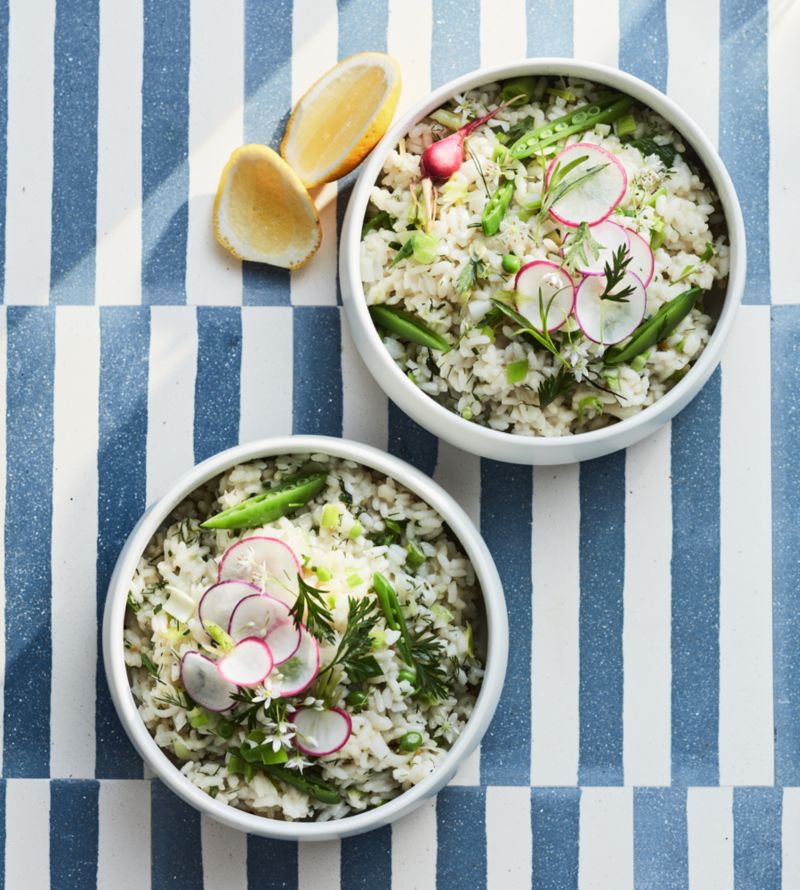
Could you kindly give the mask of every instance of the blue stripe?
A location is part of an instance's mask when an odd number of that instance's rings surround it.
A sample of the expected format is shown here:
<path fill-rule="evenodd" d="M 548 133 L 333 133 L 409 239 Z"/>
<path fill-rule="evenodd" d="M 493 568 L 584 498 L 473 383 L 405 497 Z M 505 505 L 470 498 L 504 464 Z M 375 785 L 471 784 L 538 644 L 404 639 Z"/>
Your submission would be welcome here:
<path fill-rule="evenodd" d="M 718 369 L 700 394 L 673 422 L 671 451 L 673 544 L 671 565 L 672 615 L 672 782 L 681 785 L 718 785 L 719 662 L 720 446 L 720 373 Z"/>
<path fill-rule="evenodd" d="M 622 645 L 625 525 L 625 452 L 618 453 L 581 464 L 580 475 L 580 667 L 579 717 L 580 721 L 579 785 L 621 785 L 623 781 L 622 747 L 623 667 Z"/>
<path fill-rule="evenodd" d="M 95 886 L 97 875 L 99 826 L 98 815 L 99 782 L 92 780 L 62 780 L 50 782 L 50 875 L 51 887 L 60 890 L 83 890 Z"/>
<path fill-rule="evenodd" d="M 102 616 L 107 590 L 114 564 L 125 539 L 145 508 L 148 364 L 150 327 L 150 310 L 145 307 L 109 307 L 100 310 L 100 359 L 98 485 L 97 613 L 98 617 L 98 653 L 102 652 L 101 638 Z M 100 657 L 97 672 L 96 727 L 96 777 L 101 778 L 140 778 L 143 766 L 124 733 L 112 705 L 106 684 L 103 663 Z"/>
<path fill-rule="evenodd" d="M 420 426 L 397 407 L 393 402 L 388 401 L 388 449 L 391 453 L 412 464 L 431 477 L 436 469 L 438 455 L 438 441 L 436 437 Z"/>
<path fill-rule="evenodd" d="M 433 0 L 433 22 L 431 52 L 431 87 L 437 88 L 453 78 L 479 68 L 480 64 L 480 0 Z"/>
<path fill-rule="evenodd" d="M 734 849 L 734 890 L 780 890 L 782 866 L 782 804 L 783 790 L 779 788 L 740 788 L 734 788 L 733 797 Z"/>
<path fill-rule="evenodd" d="M 182 304 L 186 298 L 185 287 L 189 176 L 188 159 L 190 16 L 188 0 L 144 0 L 144 39 L 142 101 L 142 299 L 147 304 Z"/>
<path fill-rule="evenodd" d="M 298 434 L 319 434 L 340 436 L 342 429 L 341 345 L 340 310 L 336 307 L 304 307 L 293 308 L 293 433 Z"/>
<path fill-rule="evenodd" d="M 531 536 L 533 477 L 531 468 L 512 465 L 481 459 L 481 489 L 480 522 L 482 534 L 495 560 L 503 586 L 510 619 L 507 679 L 494 719 L 481 745 L 481 780 L 483 784 L 516 785 L 530 785 L 531 713 L 530 681 L 531 661 Z"/>
<path fill-rule="evenodd" d="M 71 0 L 56 4 L 54 97 L 52 221 L 50 285 L 52 302 L 88 305 L 94 301 L 96 224 L 99 19 L 99 0 Z"/>
<path fill-rule="evenodd" d="M 0 0 L 0 305 L 4 300 L 5 270 L 5 242 L 6 220 L 7 175 L 7 135 L 8 113 L 8 80 L 9 30 L 9 0 Z"/>
<path fill-rule="evenodd" d="M 244 75 L 245 95 L 244 118 L 245 142 L 265 144 L 278 151 L 291 107 L 292 0 L 272 0 L 268 4 L 257 0 L 245 0 L 245 67 Z M 244 262 L 242 266 L 243 274 L 243 301 L 245 305 L 290 305 L 290 274 L 288 270 L 253 262 Z"/>
<path fill-rule="evenodd" d="M 337 0 L 338 20 L 338 56 L 340 60 L 357 53 L 369 51 L 387 52 L 388 8 L 388 0 Z M 337 240 L 341 231 L 345 211 L 355 182 L 360 172 L 360 167 L 337 181 L 336 213 L 337 227 Z M 341 305 L 341 291 L 337 269 L 337 302 Z"/>
<path fill-rule="evenodd" d="M 569 57 L 573 56 L 573 3 L 560 0 L 526 0 L 527 50 L 527 57 L 546 56 L 556 56 Z"/>
<path fill-rule="evenodd" d="M 51 530 L 53 442 L 53 381 L 55 350 L 54 309 L 11 307 L 7 311 L 7 389 L 5 555 L 5 602 L 4 777 L 47 777 L 49 773 L 50 745 L 50 698 L 48 693 L 52 664 L 51 639 Z"/>
<path fill-rule="evenodd" d="M 475 890 L 486 887 L 485 788 L 448 786 L 439 794 L 436 805 L 437 827 L 437 851 L 436 874 L 437 889 L 445 890 L 466 887 Z"/>
<path fill-rule="evenodd" d="M 663 92 L 667 85 L 668 51 L 666 12 L 666 0 L 620 0 L 619 13 L 620 24 L 619 61 L 620 68 L 644 80 Z"/>
<path fill-rule="evenodd" d="M 800 306 L 775 306 L 771 309 L 772 401 L 772 514 L 773 635 L 775 754 L 775 781 L 781 785 L 800 786 L 800 562 L 796 556 L 800 551 L 800 525 L 797 520 L 797 503 L 800 490 L 800 423 L 800 393 L 796 384 L 800 376 Z"/>
<path fill-rule="evenodd" d="M 197 311 L 198 341 L 198 356 L 195 386 L 194 458 L 197 463 L 239 442 L 241 352 L 242 348 L 242 330 L 240 309 L 231 307 L 199 307 Z"/>
<path fill-rule="evenodd" d="M 247 841 L 247 876 L 248 890 L 295 890 L 298 885 L 298 845 L 294 842 L 276 840 L 248 834 Z"/>
<path fill-rule="evenodd" d="M 578 883 L 580 790 L 576 788 L 531 788 L 532 872 L 532 890 L 577 890 Z"/>
<path fill-rule="evenodd" d="M 6 814 L 7 808 L 6 804 L 7 790 L 7 783 L 5 779 L 0 779 L 0 887 L 6 887 L 5 874 L 6 870 L 5 863 L 6 835 Z"/>
<path fill-rule="evenodd" d="M 720 121 L 719 142 L 720 154 L 732 177 L 743 210 L 747 239 L 747 277 L 743 302 L 751 304 L 770 304 L 769 190 L 770 138 L 767 91 L 768 85 L 768 8 L 765 0 L 720 0 Z"/>
<path fill-rule="evenodd" d="M 182 800 L 159 781 L 154 779 L 151 785 L 151 882 L 152 890 L 167 888 L 171 890 L 196 890 L 203 886 L 203 876 L 200 813 Z"/>
<path fill-rule="evenodd" d="M 385 826 L 371 832 L 342 840 L 341 845 L 340 890 L 363 890 L 363 888 L 390 888 L 392 884 L 391 853 L 391 826 Z"/>
<path fill-rule="evenodd" d="M 687 793 L 683 788 L 636 788 L 634 792 L 634 866 L 636 890 L 683 890 L 688 887 Z"/>

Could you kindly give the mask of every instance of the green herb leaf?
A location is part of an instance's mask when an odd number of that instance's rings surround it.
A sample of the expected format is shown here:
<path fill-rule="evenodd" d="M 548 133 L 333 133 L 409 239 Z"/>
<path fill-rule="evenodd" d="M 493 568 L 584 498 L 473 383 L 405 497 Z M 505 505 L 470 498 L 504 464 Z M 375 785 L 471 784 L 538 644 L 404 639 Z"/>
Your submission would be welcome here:
<path fill-rule="evenodd" d="M 658 143 L 650 136 L 635 140 L 632 140 L 629 144 L 637 148 L 644 158 L 655 154 L 661 160 L 664 166 L 668 169 L 672 167 L 678 152 L 672 143 L 663 144 Z"/>
<path fill-rule="evenodd" d="M 325 591 L 315 588 L 305 582 L 298 572 L 298 596 L 289 611 L 293 618 L 295 626 L 299 627 L 301 623 L 305 623 L 307 629 L 314 637 L 330 642 L 334 641 L 335 635 L 333 624 L 333 618 L 326 604 L 325 597 Z"/>
<path fill-rule="evenodd" d="M 475 257 L 471 257 L 462 269 L 456 282 L 456 293 L 461 297 L 465 297 L 469 295 L 478 284 L 480 279 L 484 279 L 487 273 L 486 266 L 483 260 Z"/>
<path fill-rule="evenodd" d="M 611 264 L 605 262 L 604 269 L 604 274 L 606 281 L 605 288 L 599 299 L 617 303 L 628 302 L 628 297 L 634 292 L 635 288 L 629 285 L 617 291 L 613 290 L 622 282 L 628 266 L 632 260 L 632 256 L 627 254 L 626 246 L 622 245 L 613 253 Z"/>
<path fill-rule="evenodd" d="M 538 393 L 540 408 L 545 408 L 560 396 L 565 395 L 574 389 L 576 385 L 576 381 L 573 375 L 563 368 L 560 368 L 556 374 L 552 376 L 545 377 L 538 388 Z"/>
<path fill-rule="evenodd" d="M 395 220 L 387 211 L 380 211 L 365 222 L 362 228 L 361 237 L 362 239 L 371 231 L 383 229 L 389 229 L 393 227 Z"/>
<path fill-rule="evenodd" d="M 590 265 L 592 261 L 597 259 L 602 245 L 595 240 L 587 223 L 582 221 L 577 230 L 567 239 L 564 250 L 565 265 L 569 272 L 574 272 L 579 264 L 585 267 Z"/>
<path fill-rule="evenodd" d="M 159 669 L 148 655 L 144 651 L 140 652 L 142 664 L 150 675 L 154 678 L 158 680 L 160 679 Z"/>

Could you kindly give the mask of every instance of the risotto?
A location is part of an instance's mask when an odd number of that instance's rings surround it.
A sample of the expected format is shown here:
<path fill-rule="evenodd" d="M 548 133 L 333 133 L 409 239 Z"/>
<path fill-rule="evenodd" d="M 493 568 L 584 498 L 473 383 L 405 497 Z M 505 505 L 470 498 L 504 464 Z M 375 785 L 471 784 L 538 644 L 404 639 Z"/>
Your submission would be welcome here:
<path fill-rule="evenodd" d="M 158 744 L 192 782 L 215 799 L 267 817 L 289 820 L 329 820 L 373 808 L 395 797 L 429 775 L 463 729 L 472 711 L 483 675 L 480 636 L 484 624 L 480 590 L 472 566 L 434 509 L 390 478 L 352 462 L 321 455 L 262 459 L 234 467 L 194 492 L 178 506 L 143 554 L 130 584 L 124 639 L 130 683 L 142 719 Z"/>
<path fill-rule="evenodd" d="M 718 199 L 683 140 L 662 117 L 628 97 L 581 79 L 531 77 L 487 85 L 457 96 L 414 126 L 389 154 L 371 194 L 361 242 L 361 276 L 372 317 L 392 358 L 419 389 L 465 419 L 497 430 L 529 436 L 561 436 L 593 430 L 635 414 L 658 400 L 685 375 L 708 341 L 728 270 L 728 243 Z"/>

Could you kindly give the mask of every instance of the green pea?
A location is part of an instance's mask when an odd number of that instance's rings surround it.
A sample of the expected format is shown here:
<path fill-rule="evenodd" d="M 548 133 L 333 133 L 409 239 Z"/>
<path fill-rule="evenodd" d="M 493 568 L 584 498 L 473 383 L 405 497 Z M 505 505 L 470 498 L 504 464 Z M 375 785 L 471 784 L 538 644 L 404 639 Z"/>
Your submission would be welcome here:
<path fill-rule="evenodd" d="M 398 681 L 405 681 L 413 685 L 416 683 L 416 675 L 413 670 L 405 669 L 401 669 L 398 673 Z"/>
<path fill-rule="evenodd" d="M 368 705 L 369 696 L 366 691 L 352 690 L 346 697 L 345 701 L 348 706 L 355 711 L 363 710 Z"/>
<path fill-rule="evenodd" d="M 510 274 L 514 274 L 519 271 L 521 264 L 521 259 L 512 253 L 504 255 L 502 259 L 502 267 L 504 271 Z"/>
<path fill-rule="evenodd" d="M 231 508 L 213 516 L 201 524 L 202 528 L 225 529 L 254 528 L 281 517 L 295 510 L 306 503 L 323 489 L 328 474 L 322 472 L 285 482 L 272 489 L 250 498 Z"/>
<path fill-rule="evenodd" d="M 375 325 L 404 341 L 424 346 L 435 351 L 447 352 L 453 347 L 442 337 L 433 331 L 418 318 L 410 313 L 400 310 L 381 305 L 370 306 L 369 312 Z"/>
<path fill-rule="evenodd" d="M 419 732 L 411 731 L 402 736 L 399 740 L 398 745 L 398 750 L 407 753 L 412 753 L 418 749 L 423 743 L 423 737 Z"/>

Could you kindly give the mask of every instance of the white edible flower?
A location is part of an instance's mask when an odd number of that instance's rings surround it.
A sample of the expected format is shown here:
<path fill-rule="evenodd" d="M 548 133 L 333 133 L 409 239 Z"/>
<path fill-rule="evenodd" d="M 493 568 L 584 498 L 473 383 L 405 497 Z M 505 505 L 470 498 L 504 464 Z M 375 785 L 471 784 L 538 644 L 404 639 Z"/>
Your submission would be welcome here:
<path fill-rule="evenodd" d="M 288 759 L 284 765 L 288 769 L 296 770 L 301 774 L 303 774 L 304 769 L 312 765 L 311 761 L 304 759 L 300 754 L 296 754 Z"/>

